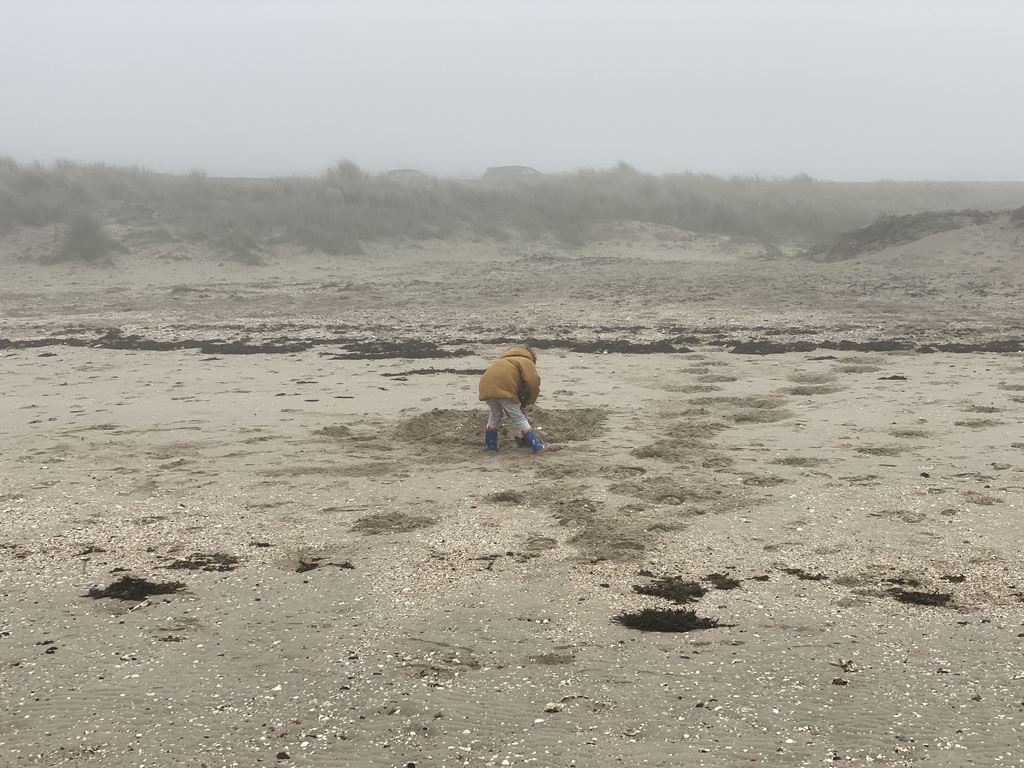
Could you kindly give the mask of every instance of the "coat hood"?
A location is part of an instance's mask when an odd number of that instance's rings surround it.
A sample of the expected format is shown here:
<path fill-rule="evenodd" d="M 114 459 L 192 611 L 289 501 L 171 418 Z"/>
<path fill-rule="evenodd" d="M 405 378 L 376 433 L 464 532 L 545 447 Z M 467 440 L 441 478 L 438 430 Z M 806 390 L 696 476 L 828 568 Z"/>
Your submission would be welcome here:
<path fill-rule="evenodd" d="M 535 356 L 532 351 L 524 347 L 514 347 L 502 354 L 501 359 L 515 357 L 523 357 L 535 363 Z"/>

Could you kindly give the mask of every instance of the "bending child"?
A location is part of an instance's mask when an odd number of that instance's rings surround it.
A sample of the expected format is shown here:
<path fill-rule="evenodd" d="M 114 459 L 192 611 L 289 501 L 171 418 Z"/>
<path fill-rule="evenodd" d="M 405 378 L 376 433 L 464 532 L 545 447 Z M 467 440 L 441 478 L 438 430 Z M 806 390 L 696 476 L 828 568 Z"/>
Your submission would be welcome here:
<path fill-rule="evenodd" d="M 498 451 L 498 431 L 504 415 L 508 415 L 516 431 L 531 448 L 534 454 L 542 453 L 551 446 L 542 443 L 525 415 L 530 413 L 539 395 L 541 380 L 536 367 L 536 355 L 530 347 L 522 346 L 509 349 L 483 373 L 479 385 L 479 401 L 486 401 L 490 409 L 485 436 L 485 451 Z"/>

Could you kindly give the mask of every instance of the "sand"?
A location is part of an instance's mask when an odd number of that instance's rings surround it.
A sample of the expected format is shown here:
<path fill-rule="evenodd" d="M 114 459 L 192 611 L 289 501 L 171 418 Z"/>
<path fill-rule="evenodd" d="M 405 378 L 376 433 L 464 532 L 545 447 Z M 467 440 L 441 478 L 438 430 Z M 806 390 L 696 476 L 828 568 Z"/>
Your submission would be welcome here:
<path fill-rule="evenodd" d="M 534 244 L 457 241 L 374 247 L 358 259 L 279 251 L 262 267 L 239 265 L 177 244 L 135 250 L 107 268 L 36 263 L 50 233 L 22 230 L 4 240 L 0 485 L 0 764 L 7 766 L 557 766 L 1024 765 L 1024 576 L 1020 563 L 1024 478 L 1023 233 L 999 217 L 831 263 L 768 257 L 757 246 L 633 224 L 578 252 Z M 559 449 L 534 457 L 506 435 L 494 456 L 481 450 L 486 409 L 475 400 L 478 372 L 514 341 L 535 340 L 544 385 L 534 424 Z M 689 611 L 712 626 L 685 632 L 642 631 L 621 622 L 645 611 Z M 134 600 L 100 596 L 135 585 Z M 672 602 L 687 584 L 696 601 Z"/>

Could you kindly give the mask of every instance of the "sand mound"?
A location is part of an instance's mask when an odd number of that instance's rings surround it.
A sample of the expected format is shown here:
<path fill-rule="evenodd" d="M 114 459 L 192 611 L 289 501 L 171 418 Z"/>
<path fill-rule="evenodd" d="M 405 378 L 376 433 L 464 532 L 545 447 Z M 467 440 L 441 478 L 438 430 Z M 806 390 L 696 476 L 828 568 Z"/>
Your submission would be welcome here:
<path fill-rule="evenodd" d="M 485 421 L 480 410 L 432 409 L 434 410 L 400 421 L 395 430 L 395 440 L 400 443 L 441 444 L 479 442 Z"/>
<path fill-rule="evenodd" d="M 843 261 L 891 247 L 913 242 L 929 235 L 962 228 L 971 225 L 985 224 L 996 218 L 999 212 L 964 211 L 930 212 L 885 216 L 871 224 L 848 233 L 823 255 L 821 260 L 827 262 Z"/>
<path fill-rule="evenodd" d="M 435 409 L 401 421 L 395 429 L 395 439 L 401 443 L 442 444 L 479 443 L 486 421 L 486 411 L 482 409 L 465 410 L 447 409 Z M 546 442 L 569 442 L 589 440 L 601 433 L 605 417 L 605 412 L 597 407 L 560 410 L 539 410 L 530 416 L 531 424 L 542 432 Z"/>

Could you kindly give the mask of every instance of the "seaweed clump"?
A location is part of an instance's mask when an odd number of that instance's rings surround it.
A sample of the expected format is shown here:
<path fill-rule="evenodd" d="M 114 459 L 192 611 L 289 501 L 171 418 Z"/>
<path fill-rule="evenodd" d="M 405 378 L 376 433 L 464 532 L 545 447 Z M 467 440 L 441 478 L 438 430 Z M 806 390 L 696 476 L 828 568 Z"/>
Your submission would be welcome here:
<path fill-rule="evenodd" d="M 729 590 L 738 588 L 742 585 L 740 581 L 725 574 L 719 573 L 712 573 L 705 577 L 712 585 L 715 589 L 724 590 Z"/>
<path fill-rule="evenodd" d="M 166 567 L 172 569 L 199 570 L 213 572 L 223 572 L 235 570 L 240 561 L 238 557 L 221 553 L 203 553 L 197 552 L 192 554 L 187 558 L 174 561 Z"/>
<path fill-rule="evenodd" d="M 900 602 L 908 604 L 942 607 L 946 606 L 952 599 L 952 593 L 929 592 L 906 590 L 894 587 L 885 591 Z"/>
<path fill-rule="evenodd" d="M 783 571 L 787 574 L 795 576 L 801 580 L 825 580 L 829 577 L 822 573 L 811 574 L 800 568 L 784 568 Z"/>
<path fill-rule="evenodd" d="M 894 578 L 889 578 L 881 580 L 885 583 L 889 583 L 900 586 L 908 586 L 915 587 L 920 586 L 922 582 L 918 579 L 907 577 L 898 577 Z M 892 592 L 894 588 L 890 588 L 888 591 Z"/>
<path fill-rule="evenodd" d="M 86 596 L 94 599 L 109 598 L 114 598 L 122 600 L 141 601 L 152 595 L 177 593 L 186 587 L 183 582 L 152 582 L 148 580 L 129 576 L 125 576 L 104 588 L 91 588 Z"/>
<path fill-rule="evenodd" d="M 662 577 L 650 584 L 634 585 L 632 588 L 635 593 L 663 598 L 680 605 L 695 602 L 708 591 L 697 582 L 684 581 L 678 577 Z"/>
<path fill-rule="evenodd" d="M 648 609 L 632 613 L 623 613 L 613 618 L 615 622 L 629 628 L 642 631 L 663 632 L 685 632 L 722 626 L 716 619 L 698 616 L 694 611 L 686 609 Z"/>
<path fill-rule="evenodd" d="M 486 498 L 490 501 L 495 502 L 510 502 L 520 504 L 525 501 L 523 494 L 513 489 L 496 492 L 491 494 Z"/>

